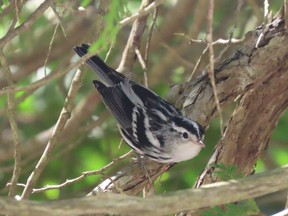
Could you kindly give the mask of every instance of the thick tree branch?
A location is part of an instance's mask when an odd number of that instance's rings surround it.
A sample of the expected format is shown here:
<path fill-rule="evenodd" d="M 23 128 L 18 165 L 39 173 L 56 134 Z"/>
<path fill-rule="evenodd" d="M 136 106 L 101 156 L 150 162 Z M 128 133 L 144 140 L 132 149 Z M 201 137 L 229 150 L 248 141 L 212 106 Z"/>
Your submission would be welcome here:
<path fill-rule="evenodd" d="M 185 210 L 194 211 L 207 207 L 230 203 L 256 197 L 288 188 L 288 165 L 274 170 L 258 174 L 237 180 L 232 180 L 225 182 L 218 182 L 195 189 L 188 189 L 159 196 L 153 196 L 148 198 L 144 198 L 129 196 L 123 194 L 101 193 L 94 197 L 64 200 L 43 203 L 39 202 L 22 200 L 23 201 L 17 201 L 13 199 L 4 198 L 0 198 L 0 213 L 5 214 L 30 215 L 30 216 L 39 215 L 46 216 L 50 215 L 53 208 L 53 215 L 59 215 L 63 216 L 104 213 L 126 215 L 166 215 Z M 225 196 L 220 196 L 220 194 L 225 194 Z"/>
<path fill-rule="evenodd" d="M 212 159 L 198 181 L 197 186 L 198 186 L 204 183 L 210 183 L 216 181 L 216 176 L 211 175 L 214 169 L 211 165 L 216 163 L 233 164 L 237 165 L 239 171 L 247 175 L 251 174 L 258 157 L 267 147 L 271 134 L 277 123 L 281 115 L 286 109 L 288 105 L 288 72 L 288 65 L 286 60 L 275 66 L 274 72 L 272 72 L 254 84 L 253 90 L 248 91 L 242 98 L 238 107 L 234 111 L 225 132 L 224 136 L 216 146 Z"/>

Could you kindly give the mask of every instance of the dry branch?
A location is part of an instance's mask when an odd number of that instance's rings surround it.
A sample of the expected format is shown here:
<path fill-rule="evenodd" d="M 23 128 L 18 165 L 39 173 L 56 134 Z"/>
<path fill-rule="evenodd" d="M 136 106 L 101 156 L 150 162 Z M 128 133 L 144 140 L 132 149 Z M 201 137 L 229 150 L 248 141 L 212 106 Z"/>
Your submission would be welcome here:
<path fill-rule="evenodd" d="M 164 0 L 160 0 L 148 1 L 144 0 L 146 1 L 142 1 L 143 3 L 139 10 L 136 14 L 134 14 L 131 16 L 124 19 L 119 22 L 120 26 L 122 26 L 126 25 L 131 22 L 133 22 L 133 21 L 149 14 L 150 13 L 161 4 L 165 1 Z M 149 2 L 148 4 L 146 3 Z"/>
<path fill-rule="evenodd" d="M 166 215 L 175 213 L 184 210 L 195 211 L 199 209 L 248 199 L 288 188 L 288 165 L 274 170 L 258 174 L 253 176 L 236 180 L 231 180 L 227 182 L 218 182 L 195 189 L 189 189 L 161 195 L 144 198 L 129 196 L 123 194 L 101 193 L 96 196 L 92 197 L 64 200 L 49 202 L 40 202 L 21 200 L 23 201 L 17 201 L 13 199 L 4 198 L 0 198 L 0 213 L 5 214 L 28 215 L 32 216 L 37 215 L 47 216 L 52 214 L 64 216 L 90 214 L 97 214 L 102 213 L 126 215 Z M 226 196 L 220 196 L 224 194 Z"/>
<path fill-rule="evenodd" d="M 83 73 L 79 70 L 78 70 L 75 75 L 73 79 L 67 96 L 63 107 L 56 124 L 51 137 L 44 151 L 35 168 L 27 180 L 26 186 L 25 187 L 21 196 L 21 199 L 26 199 L 30 196 L 37 181 L 40 176 L 50 160 L 53 150 L 58 142 L 60 137 L 63 132 L 65 126 L 71 115 L 72 110 L 74 107 L 74 99 L 76 96 L 81 86 L 82 79 Z"/>
<path fill-rule="evenodd" d="M 13 93 L 7 93 L 8 103 L 7 109 L 8 113 L 8 116 L 12 133 L 12 134 L 14 145 L 13 144 L 14 150 L 14 163 L 13 174 L 11 180 L 11 186 L 9 189 L 9 193 L 8 195 L 12 197 L 16 195 L 16 189 L 18 181 L 21 171 L 21 150 L 19 134 L 18 126 L 15 115 L 15 94 Z M 1 49 L 0 54 L 0 62 L 7 80 L 8 80 L 9 86 L 14 86 L 13 79 L 13 75 L 10 69 L 6 58 L 4 55 L 3 51 Z"/>
<path fill-rule="evenodd" d="M 28 30 L 37 19 L 52 5 L 54 1 L 52 0 L 45 0 L 31 15 L 26 22 L 22 23 L 21 25 L 14 29 L 13 29 L 6 34 L 5 36 L 0 39 L 0 47 L 2 48 L 10 41 L 15 37 L 19 35 L 22 32 Z"/>
<path fill-rule="evenodd" d="M 72 47 L 81 40 L 84 40 L 83 35 L 89 39 L 86 40 L 92 40 L 89 38 L 98 36 L 103 26 L 101 24 L 103 15 L 109 5 L 109 1 L 102 1 L 97 10 L 90 7 L 86 10 L 85 16 L 82 15 L 77 17 L 72 24 L 69 24 L 66 28 L 67 35 L 73 35 L 73 37 L 63 44 L 63 41 L 57 38 L 55 47 L 52 51 L 49 60 L 58 59 L 64 54 L 68 52 L 72 54 Z M 72 117 L 67 124 L 63 132 L 61 139 L 61 144 L 65 143 L 66 140 L 70 139 L 70 133 L 74 134 L 83 123 L 90 117 L 99 101 L 99 96 L 96 91 L 91 91 L 91 93 L 79 103 L 77 104 Z M 56 79 L 65 75 L 69 72 L 82 64 L 89 56 L 87 55 L 72 65 L 67 66 L 67 61 L 70 61 L 70 56 L 61 62 L 66 66 L 64 67 L 60 65 L 51 73 L 42 79 L 25 86 L 17 86 L 2 88 L 8 84 L 0 79 L 0 96 L 9 92 L 24 91 L 33 93 L 37 89 L 45 85 L 52 80 Z M 43 65 L 44 60 L 46 56 L 43 54 L 43 50 L 48 50 L 48 47 L 38 47 L 34 53 L 28 56 L 17 56 L 13 55 L 10 64 L 17 64 L 21 70 L 19 73 L 14 74 L 13 81 L 17 81 L 28 75 L 26 74 L 32 72 Z M 52 134 L 54 126 L 37 134 L 31 139 L 22 144 L 26 146 L 20 150 L 24 158 L 32 156 L 34 158 L 39 157 Z M 0 161 L 10 161 L 13 157 L 13 148 L 4 149 L 0 149 Z M 94 29 L 91 27 L 93 22 L 95 25 Z M 78 34 L 78 32 L 82 32 L 83 34 Z M 97 23 L 93 21 L 97 19 Z M 94 30 L 92 35 L 91 31 Z"/>
<path fill-rule="evenodd" d="M 136 48 L 139 48 L 141 39 L 141 37 L 145 29 L 146 25 L 146 21 L 149 14 L 145 14 L 145 15 L 138 17 L 134 22 L 126 45 L 122 56 L 121 61 L 117 69 L 117 71 L 122 72 L 131 72 L 135 57 L 135 52 Z M 140 7 L 139 11 L 144 10 L 147 6 L 153 2 L 154 4 L 153 0 L 143 0 Z M 160 2 L 162 1 L 157 1 Z"/>

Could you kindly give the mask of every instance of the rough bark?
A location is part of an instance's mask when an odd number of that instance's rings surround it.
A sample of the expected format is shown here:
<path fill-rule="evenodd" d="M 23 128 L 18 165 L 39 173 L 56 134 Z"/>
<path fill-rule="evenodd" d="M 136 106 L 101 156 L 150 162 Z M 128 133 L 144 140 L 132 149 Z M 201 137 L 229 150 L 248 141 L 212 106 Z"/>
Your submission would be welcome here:
<path fill-rule="evenodd" d="M 45 216 L 51 215 L 51 208 L 53 211 L 53 215 L 67 215 L 100 214 L 104 213 L 122 215 L 168 215 L 184 210 L 195 211 L 202 208 L 234 202 L 260 196 L 269 193 L 281 190 L 288 187 L 288 167 L 284 166 L 283 168 L 279 168 L 272 171 L 254 175 L 250 177 L 237 180 L 232 180 L 225 182 L 219 182 L 204 186 L 200 188 L 192 189 L 188 189 L 162 195 L 145 198 L 130 196 L 124 194 L 102 193 L 94 197 L 78 198 L 73 199 L 48 202 L 37 202 L 24 200 L 20 202 L 13 199 L 4 198 L 0 198 L 0 212 L 4 214 L 15 215 L 31 215 L 29 216 L 40 215 Z M 219 196 L 219 194 L 225 194 L 225 196 Z"/>

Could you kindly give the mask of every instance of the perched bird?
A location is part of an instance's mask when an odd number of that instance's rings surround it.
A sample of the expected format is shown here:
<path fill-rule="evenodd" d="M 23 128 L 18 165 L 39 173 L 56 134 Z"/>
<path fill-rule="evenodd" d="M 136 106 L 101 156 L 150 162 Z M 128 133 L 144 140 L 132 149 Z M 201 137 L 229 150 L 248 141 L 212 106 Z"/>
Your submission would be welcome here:
<path fill-rule="evenodd" d="M 104 103 L 114 116 L 119 124 L 119 129 L 122 136 L 126 143 L 134 150 L 138 153 L 158 162 L 165 163 L 174 163 L 188 160 L 196 156 L 205 145 L 203 144 L 204 130 L 202 126 L 196 122 L 186 117 L 176 108 L 145 87 L 129 79 L 120 73 L 106 65 L 99 57 L 95 55 L 87 60 L 86 62 L 97 74 L 101 81 L 96 80 L 92 81 L 101 96 Z M 81 57 L 88 53 L 89 45 L 84 44 L 73 49 Z"/>

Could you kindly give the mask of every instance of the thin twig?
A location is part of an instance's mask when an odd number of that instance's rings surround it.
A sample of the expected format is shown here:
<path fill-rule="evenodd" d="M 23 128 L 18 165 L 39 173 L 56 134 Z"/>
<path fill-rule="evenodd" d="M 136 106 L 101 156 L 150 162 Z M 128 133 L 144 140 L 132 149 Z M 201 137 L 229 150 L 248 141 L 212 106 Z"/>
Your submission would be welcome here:
<path fill-rule="evenodd" d="M 66 39 L 67 39 L 67 35 L 64 27 L 62 24 L 62 17 L 65 15 L 66 9 L 64 10 L 63 11 L 61 16 L 56 9 L 56 7 L 54 3 L 52 7 L 51 7 L 58 21 L 62 31 L 63 35 L 65 38 Z"/>
<path fill-rule="evenodd" d="M 97 120 L 92 122 L 87 125 L 82 126 L 78 131 L 80 132 L 76 134 L 72 134 L 74 135 L 68 137 L 70 138 L 63 141 L 64 144 L 62 144 L 62 139 L 61 142 L 61 146 L 65 146 L 60 149 L 60 151 L 55 153 L 55 155 L 53 155 L 53 159 L 58 158 L 66 152 L 73 148 L 85 138 L 87 137 L 87 133 L 88 133 L 93 129 L 103 124 L 108 117 L 109 115 L 109 111 L 102 113 L 100 117 Z M 21 162 L 22 167 L 29 167 L 28 163 L 29 164 L 32 164 L 32 161 L 34 161 L 36 156 L 30 154 L 29 157 L 25 157 L 25 159 L 21 161 Z M 11 166 L 1 167 L 1 172 L 3 173 L 10 172 L 13 168 L 13 166 L 9 165 Z M 7 182 L 7 186 L 11 185 Z M 75 113 L 76 108 L 73 112 Z M 81 136 L 78 135 L 81 134 Z"/>
<path fill-rule="evenodd" d="M 155 26 L 158 13 L 158 8 L 155 8 L 152 19 L 152 22 L 150 27 L 148 36 L 146 45 L 145 50 L 145 52 L 144 59 L 146 63 L 148 60 L 148 56 L 149 52 L 150 44 L 152 38 L 153 30 Z"/>
<path fill-rule="evenodd" d="M 71 115 L 72 110 L 74 106 L 74 97 L 75 99 L 77 93 L 81 86 L 81 82 L 83 74 L 80 70 L 77 70 L 77 71 L 73 79 L 67 96 L 63 107 L 59 117 L 55 126 L 54 130 L 50 139 L 44 151 L 35 168 L 27 180 L 26 186 L 21 196 L 21 199 L 27 199 L 33 191 L 33 188 L 42 173 L 49 161 L 51 157 L 53 150 L 57 144 L 65 126 L 67 122 Z"/>
<path fill-rule="evenodd" d="M 141 9 L 136 13 L 129 17 L 124 18 L 124 19 L 119 22 L 120 26 L 121 27 L 122 27 L 132 22 L 137 19 L 150 13 L 151 12 L 157 7 L 165 1 L 166 0 L 156 0 L 149 5 L 143 8 L 139 8 Z"/>
<path fill-rule="evenodd" d="M 50 54 L 52 49 L 52 46 L 56 36 L 56 34 L 60 25 L 60 21 L 58 21 L 55 27 L 51 40 L 48 46 L 48 49 L 44 64 L 44 73 L 45 77 L 47 75 L 46 71 L 47 67 L 47 63 L 49 59 Z"/>
<path fill-rule="evenodd" d="M 144 79 L 144 83 L 146 88 L 149 88 L 148 79 L 147 69 L 148 59 L 148 55 L 150 47 L 151 40 L 154 27 L 155 26 L 158 12 L 158 8 L 156 7 L 153 14 L 152 23 L 150 27 L 148 36 L 146 44 L 144 57 L 144 61 L 146 64 L 146 69 L 145 67 L 143 75 Z"/>
<path fill-rule="evenodd" d="M 207 19 L 208 25 L 208 30 L 207 39 L 209 50 L 209 54 L 210 68 L 208 71 L 214 96 L 216 105 L 220 118 L 220 127 L 222 137 L 223 135 L 223 120 L 222 111 L 220 105 L 219 99 L 218 97 L 217 90 L 215 82 L 214 65 L 214 55 L 213 42 L 212 44 L 213 38 L 213 27 L 212 23 L 213 23 L 214 4 L 214 0 L 210 0 L 209 5 L 208 15 Z"/>
<path fill-rule="evenodd" d="M 243 39 L 239 39 L 231 37 L 229 37 L 229 39 L 218 38 L 217 40 L 212 42 L 213 45 L 225 45 L 229 43 L 239 43 L 243 41 Z M 175 35 L 182 36 L 186 39 L 187 39 L 189 43 L 196 43 L 203 44 L 207 44 L 207 40 L 198 39 L 194 39 L 187 36 L 186 34 L 182 33 L 175 33 Z"/>
<path fill-rule="evenodd" d="M 214 64 L 220 63 L 221 60 L 223 55 L 226 53 L 230 46 L 229 45 L 228 43 L 227 46 L 223 48 L 217 57 L 217 58 L 214 59 Z"/>
<path fill-rule="evenodd" d="M 201 55 L 198 59 L 196 63 L 194 68 L 193 69 L 193 70 L 188 79 L 189 82 L 192 80 L 195 73 L 199 67 L 200 63 L 201 62 L 204 55 L 205 55 L 209 48 L 208 44 L 204 50 L 203 50 Z"/>
<path fill-rule="evenodd" d="M 235 40 L 233 37 L 234 34 L 236 30 L 238 25 L 240 22 L 240 17 L 241 9 L 243 5 L 243 0 L 238 0 L 237 7 L 235 12 L 236 14 L 235 23 L 233 27 L 229 33 L 229 39 L 226 47 L 222 49 L 220 53 L 217 58 L 214 59 L 214 64 L 219 63 L 222 57 L 226 52 L 229 48 L 232 43 L 235 43 Z M 236 43 L 244 41 L 243 40 L 236 39 L 237 40 Z M 234 42 L 232 42 L 233 40 L 234 40 Z"/>
<path fill-rule="evenodd" d="M 135 53 L 143 70 L 144 72 L 144 85 L 147 89 L 148 88 L 148 84 L 147 71 L 146 63 L 144 59 L 141 54 L 140 50 L 137 47 L 135 50 Z"/>
<path fill-rule="evenodd" d="M 41 16 L 43 15 L 44 11 L 45 11 L 53 4 L 54 0 L 45 0 L 31 15 L 27 20 L 27 21 L 23 23 L 19 26 L 11 31 L 3 37 L 0 40 L 0 48 L 2 48 L 11 40 L 15 37 L 19 35 L 20 33 L 30 29 L 30 28 L 35 21 Z"/>
<path fill-rule="evenodd" d="M 20 8 L 22 5 L 21 4 L 21 0 L 19 3 L 18 0 L 15 0 L 14 5 L 15 3 L 15 11 L 16 17 L 18 22 L 20 22 L 20 10 L 21 12 Z"/>
<path fill-rule="evenodd" d="M 81 122 L 83 123 L 91 114 L 93 112 L 94 108 L 100 100 L 100 95 L 91 92 L 86 98 L 78 102 L 76 107 L 73 112 L 73 116 L 72 117 L 65 128 L 63 136 L 61 138 L 60 146 L 64 146 L 71 137 L 71 133 L 77 136 L 77 134 L 81 134 L 79 130 L 75 129 L 80 126 Z M 25 145 L 25 149 L 22 149 L 22 155 L 25 155 L 32 159 L 31 161 L 39 157 L 46 145 L 50 138 L 53 131 L 54 125 L 50 126 L 52 127 L 38 133 L 31 139 L 22 144 Z M 9 160 L 13 157 L 13 153 L 10 149 L 4 152 L 0 150 L 0 156 L 1 154 L 0 161 L 5 161 Z M 32 163 L 35 164 L 35 162 Z M 1 169 L 2 171 L 2 166 Z"/>
<path fill-rule="evenodd" d="M 207 42 L 201 39 L 195 39 L 191 38 L 184 33 L 174 33 L 174 35 L 179 36 L 181 36 L 185 38 L 189 41 L 190 45 L 192 43 L 205 43 Z"/>
<path fill-rule="evenodd" d="M 134 62 L 135 55 L 135 51 L 140 45 L 141 38 L 143 33 L 145 29 L 148 13 L 147 14 L 137 17 L 137 18 L 133 24 L 129 37 L 124 50 L 122 56 L 120 63 L 117 69 L 117 71 L 122 72 L 131 72 L 132 67 Z M 142 2 L 139 11 L 144 10 L 148 4 L 154 4 L 150 2 L 153 0 L 142 0 Z"/>
<path fill-rule="evenodd" d="M 5 94 L 8 93 L 12 93 L 20 91 L 34 90 L 35 89 L 41 87 L 47 83 L 64 75 L 74 69 L 78 67 L 89 58 L 94 55 L 91 53 L 89 53 L 79 59 L 78 61 L 73 64 L 70 65 L 65 69 L 62 68 L 56 71 L 54 71 L 45 77 L 37 81 L 26 86 L 20 87 L 6 87 L 1 90 L 0 91 L 0 96 Z"/>
<path fill-rule="evenodd" d="M 161 43 L 161 47 L 162 46 L 170 52 L 175 58 L 175 60 L 179 61 L 182 64 L 186 67 L 191 68 L 195 65 L 193 64 L 181 56 L 174 47 L 169 46 L 167 43 Z"/>
<path fill-rule="evenodd" d="M 229 39 L 224 39 L 220 38 L 213 42 L 212 43 L 213 47 L 215 45 L 226 45 L 232 43 L 239 43 L 243 41 L 243 39 L 238 39 L 230 37 Z M 208 44 L 203 51 L 201 55 L 198 59 L 188 79 L 189 83 L 192 80 L 196 72 L 197 71 L 202 60 L 202 59 L 207 52 L 209 48 Z M 187 40 L 188 38 L 189 43 L 203 43 L 207 44 L 207 41 L 202 40 L 198 40 L 190 38 L 186 35 L 182 33 L 177 33 L 177 35 L 184 36 Z M 228 48 L 222 52 L 221 53 L 218 58 L 217 60 L 221 57 Z"/>
<path fill-rule="evenodd" d="M 69 185 L 80 181 L 89 176 L 101 174 L 110 168 L 118 162 L 123 160 L 132 154 L 133 150 L 132 150 L 127 153 L 119 157 L 114 159 L 108 164 L 100 169 L 91 171 L 86 171 L 82 173 L 83 174 L 73 179 L 68 179 L 64 182 L 58 185 L 46 185 L 48 186 L 41 188 L 35 189 L 34 188 L 32 193 L 39 193 L 47 190 L 58 189 L 62 188 Z"/>
<path fill-rule="evenodd" d="M 63 26 L 62 25 L 61 21 L 61 17 L 57 11 L 55 7 L 55 5 L 54 3 L 52 7 L 51 7 L 55 15 L 58 20 L 57 24 L 56 25 L 50 42 L 48 47 L 48 51 L 45 59 L 44 66 L 44 72 L 45 76 L 47 75 L 46 71 L 47 67 L 47 65 L 52 48 L 53 43 L 55 39 L 57 31 L 58 31 L 59 27 L 61 27 L 61 29 L 66 40 L 67 37 Z M 63 11 L 62 15 L 63 15 L 65 11 Z"/>
<path fill-rule="evenodd" d="M 16 99 L 15 97 L 15 106 L 17 106 L 25 100 L 37 90 L 37 89 L 42 86 L 37 86 L 34 88 L 30 88 L 25 91 L 19 96 L 18 95 Z M 65 68 L 67 65 L 68 58 L 65 58 L 67 59 L 61 61 L 61 63 L 56 67 L 52 73 L 57 73 L 64 70 L 64 66 Z M 0 117 L 7 113 L 7 107 L 3 107 L 2 111 L 1 109 L 0 112 Z M 14 86 L 9 88 L 7 89 L 15 89 L 16 87 Z M 0 91 L 0 95 L 2 95 L 1 93 L 1 89 Z M 12 90 L 11 92 L 13 92 Z"/>
<path fill-rule="evenodd" d="M 14 144 L 14 164 L 13 173 L 11 181 L 11 187 L 9 188 L 9 192 L 8 196 L 13 197 L 15 196 L 16 192 L 16 188 L 20 174 L 21 174 L 21 148 L 19 138 L 19 132 L 17 122 L 15 116 L 15 95 L 12 93 L 7 93 L 8 101 L 8 116 L 10 125 L 12 132 L 12 136 Z M 13 76 L 8 63 L 4 55 L 3 50 L 1 50 L 0 55 L 0 60 L 3 70 L 5 76 L 8 81 L 10 87 L 14 85 L 13 80 Z"/>
<path fill-rule="evenodd" d="M 264 19 L 266 24 L 268 22 L 269 8 L 269 1 L 268 0 L 264 0 Z"/>
<path fill-rule="evenodd" d="M 105 57 L 104 62 L 106 62 L 111 53 L 112 49 L 113 49 L 116 37 L 115 36 L 111 42 L 108 52 L 107 52 Z"/>

